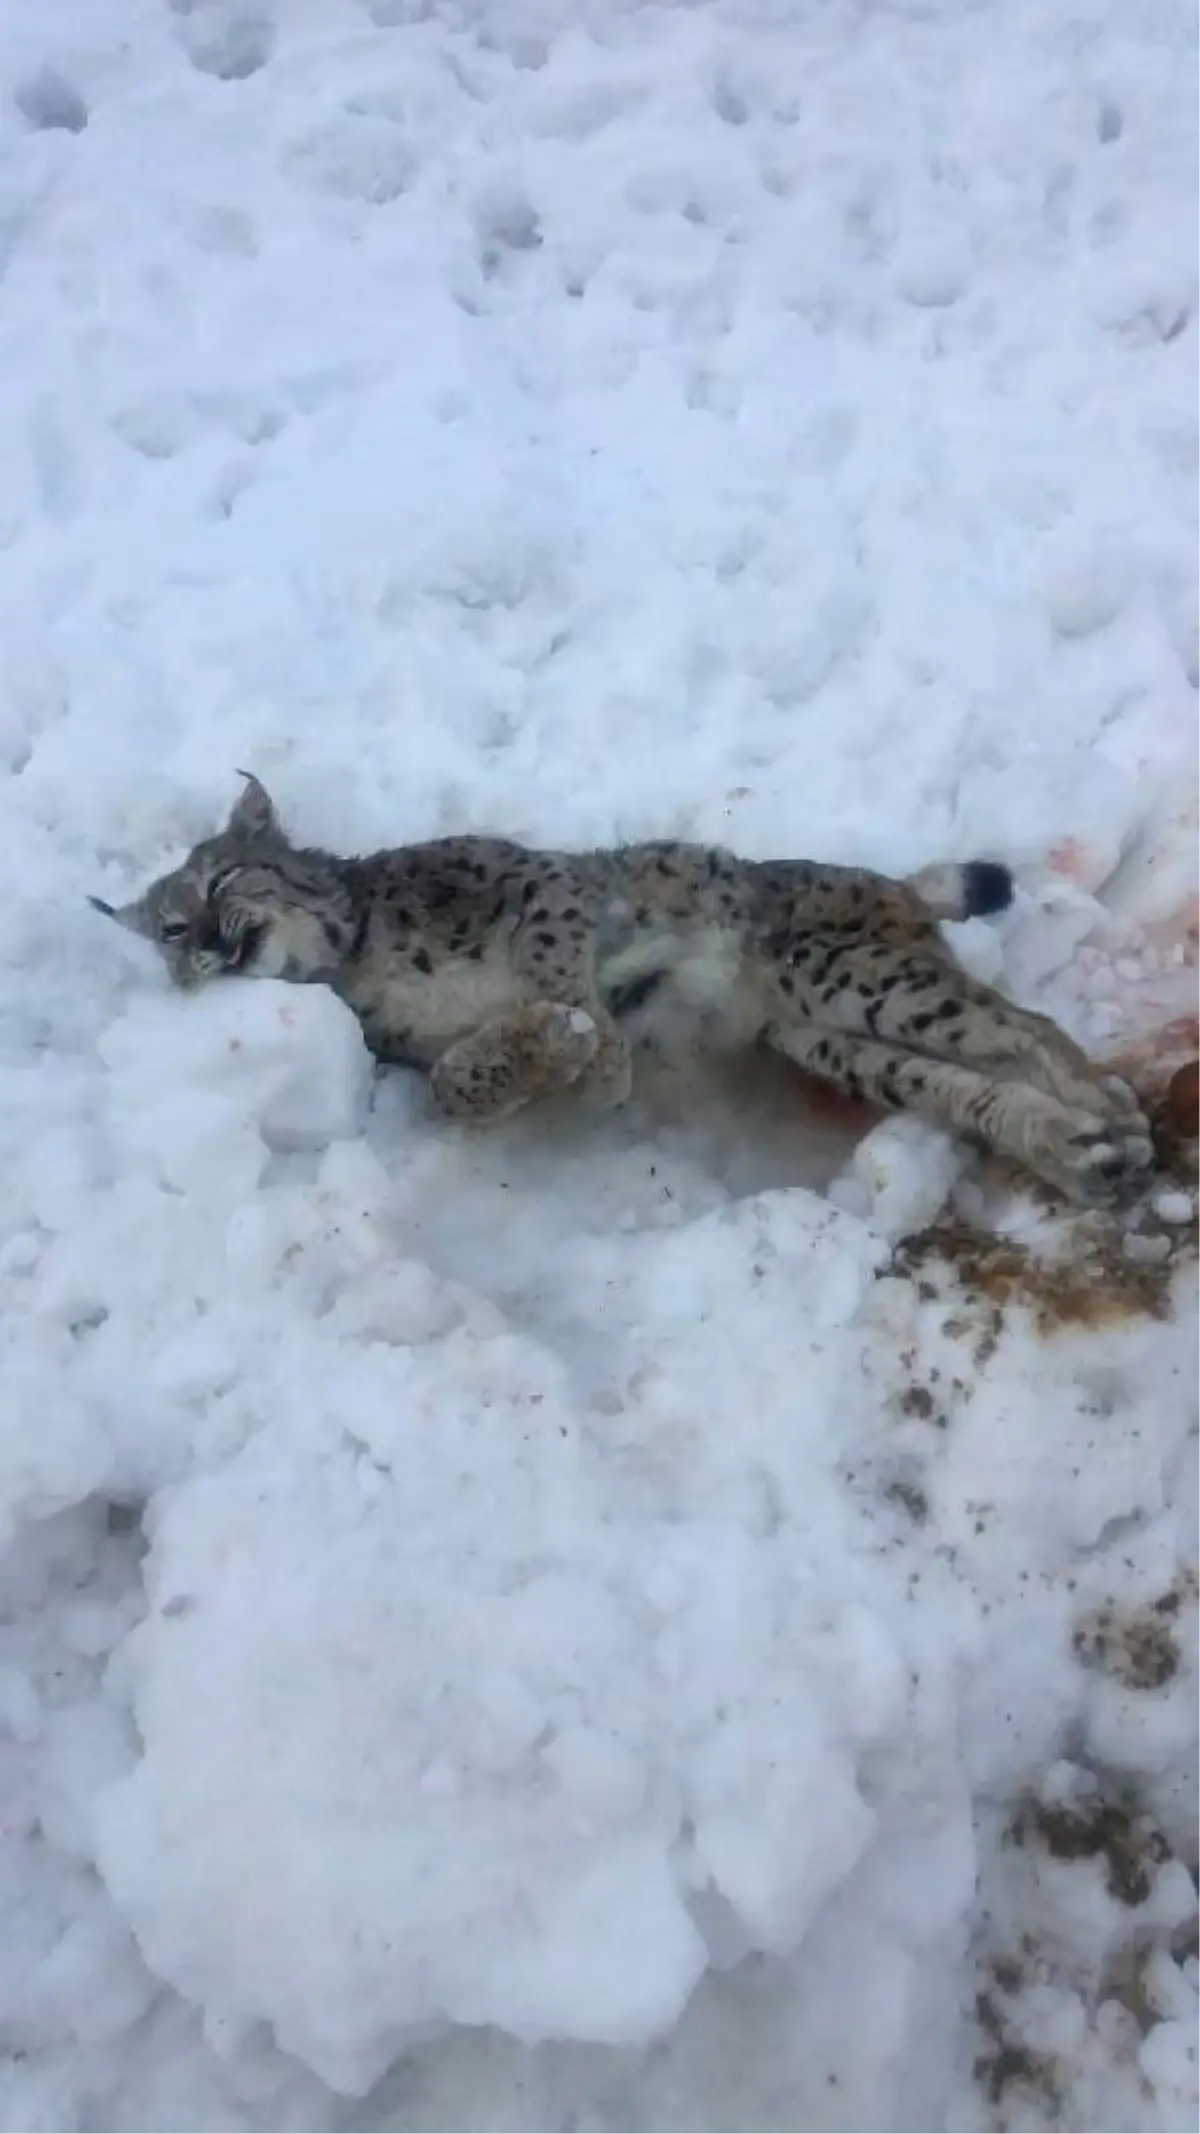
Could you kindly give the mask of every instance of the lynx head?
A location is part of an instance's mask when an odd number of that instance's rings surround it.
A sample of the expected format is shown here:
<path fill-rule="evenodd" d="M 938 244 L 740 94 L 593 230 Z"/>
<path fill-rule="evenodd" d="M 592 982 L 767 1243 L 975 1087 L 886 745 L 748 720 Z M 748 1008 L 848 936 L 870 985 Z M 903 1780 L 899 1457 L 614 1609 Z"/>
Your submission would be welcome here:
<path fill-rule="evenodd" d="M 279 978 L 300 982 L 330 980 L 350 949 L 356 928 L 353 901 L 336 858 L 291 847 L 266 790 L 254 777 L 241 772 L 247 784 L 220 833 L 195 847 L 180 867 L 152 882 L 140 898 L 118 909 L 93 896 L 90 904 L 128 929 L 151 940 L 161 952 L 173 982 L 190 989 L 223 974 Z"/>

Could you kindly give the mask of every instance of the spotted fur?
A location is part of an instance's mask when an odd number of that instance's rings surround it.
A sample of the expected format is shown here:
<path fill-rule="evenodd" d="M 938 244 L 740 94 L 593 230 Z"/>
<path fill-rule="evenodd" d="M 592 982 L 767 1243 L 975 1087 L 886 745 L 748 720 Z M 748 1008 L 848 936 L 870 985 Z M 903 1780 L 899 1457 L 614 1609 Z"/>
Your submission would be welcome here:
<path fill-rule="evenodd" d="M 1078 1201 L 1123 1199 L 1144 1182 L 1153 1162 L 1148 1128 L 1129 1089 L 1098 1072 L 1051 1020 L 1016 1007 L 963 973 L 938 924 L 1003 909 L 1012 897 L 1011 876 L 995 862 L 936 865 L 905 881 L 813 862 L 747 862 L 720 848 L 664 841 L 582 853 L 539 851 L 497 838 L 456 836 L 350 859 L 292 845 L 263 786 L 251 778 L 224 828 L 126 908 L 97 907 L 157 944 L 176 983 L 192 987 L 222 973 L 327 983 L 350 1005 L 377 1059 L 427 1071 L 439 1108 L 462 1120 L 493 1121 L 567 1085 L 592 1102 L 619 1104 L 628 1094 L 635 1047 L 718 1050 L 765 1043 L 840 1089 L 892 1110 L 910 1109 L 1016 1160 Z"/>

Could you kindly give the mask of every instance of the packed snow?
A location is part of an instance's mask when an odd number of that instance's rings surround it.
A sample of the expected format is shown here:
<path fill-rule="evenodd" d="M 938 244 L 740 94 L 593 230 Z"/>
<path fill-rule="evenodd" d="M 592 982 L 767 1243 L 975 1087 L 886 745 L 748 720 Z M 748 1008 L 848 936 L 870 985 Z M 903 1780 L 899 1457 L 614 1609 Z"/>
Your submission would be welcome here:
<path fill-rule="evenodd" d="M 670 834 L 895 870 L 984 853 L 1017 868 L 1014 910 L 955 931 L 963 959 L 1154 1084 L 1195 1047 L 1196 361 L 1194 10 L 1184 3 L 727 0 L 53 0 L 0 23 L 0 613 L 0 1151 L 0 2129 L 1184 2129 L 1197 2116 L 1195 1191 L 1185 1165 L 1127 1225 L 1059 1214 L 912 1119 L 877 1126 L 819 1102 L 780 1066 L 703 1079 L 660 1071 L 612 1118 L 552 1104 L 484 1137 L 436 1120 L 415 1077 L 374 1074 L 355 1023 L 331 995 L 268 983 L 173 995 L 150 950 L 96 916 L 214 828 L 252 767 L 301 837 L 346 851 L 472 828 L 567 845 Z"/>

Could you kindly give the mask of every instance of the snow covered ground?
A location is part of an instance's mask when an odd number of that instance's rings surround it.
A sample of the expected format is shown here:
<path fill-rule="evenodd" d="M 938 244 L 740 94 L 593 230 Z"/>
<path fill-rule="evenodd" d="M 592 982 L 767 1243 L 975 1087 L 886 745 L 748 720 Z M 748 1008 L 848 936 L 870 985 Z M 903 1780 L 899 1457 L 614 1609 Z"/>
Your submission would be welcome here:
<path fill-rule="evenodd" d="M 0 22 L 0 1176 L 0 2128 L 1183 2128 L 1196 2123 L 1196 1433 L 1192 1228 L 1177 1189 L 1127 1240 L 978 1179 L 930 1231 L 957 1160 L 936 1135 L 899 1123 L 860 1146 L 781 1073 L 732 1089 L 648 1085 L 617 1120 L 548 1109 L 483 1142 L 432 1121 L 408 1077 L 373 1082 L 355 1029 L 332 998 L 266 986 L 175 999 L 146 955 L 92 913 L 211 828 L 252 766 L 305 838 L 349 849 L 471 827 L 566 843 L 670 833 L 896 868 L 984 851 L 1021 869 L 1023 895 L 1003 925 L 962 929 L 964 954 L 1113 1054 L 1191 1042 L 1196 698 L 1194 9 L 1103 0 L 710 0 L 42 0 Z"/>

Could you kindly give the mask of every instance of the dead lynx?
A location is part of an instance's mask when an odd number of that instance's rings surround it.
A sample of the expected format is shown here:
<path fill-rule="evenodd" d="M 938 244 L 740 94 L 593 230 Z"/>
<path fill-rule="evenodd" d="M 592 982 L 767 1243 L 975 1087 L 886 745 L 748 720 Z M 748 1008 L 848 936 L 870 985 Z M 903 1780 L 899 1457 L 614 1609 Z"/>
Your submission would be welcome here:
<path fill-rule="evenodd" d="M 1150 1133 L 1130 1089 L 1099 1071 L 1049 1019 L 1014 1006 L 961 971 L 937 924 L 1003 910 L 1013 895 L 1009 871 L 989 861 L 934 866 L 901 883 L 862 870 L 795 861 L 747 862 L 721 849 L 667 842 L 577 854 L 537 851 L 498 839 L 462 835 L 352 859 L 291 845 L 265 789 L 251 777 L 224 828 L 127 907 L 95 906 L 158 945 L 173 980 L 186 988 L 225 973 L 327 983 L 352 1008 L 377 1059 L 427 1070 L 438 1107 L 459 1120 L 499 1121 L 537 1097 L 574 1085 L 587 1099 L 616 1105 L 630 1092 L 631 1048 L 643 1042 L 723 1048 L 762 1042 L 841 1090 L 891 1110 L 910 1109 L 1020 1163 L 1076 1200 L 1095 1204 L 1126 1199 L 1144 1183 L 1153 1163 Z"/>

